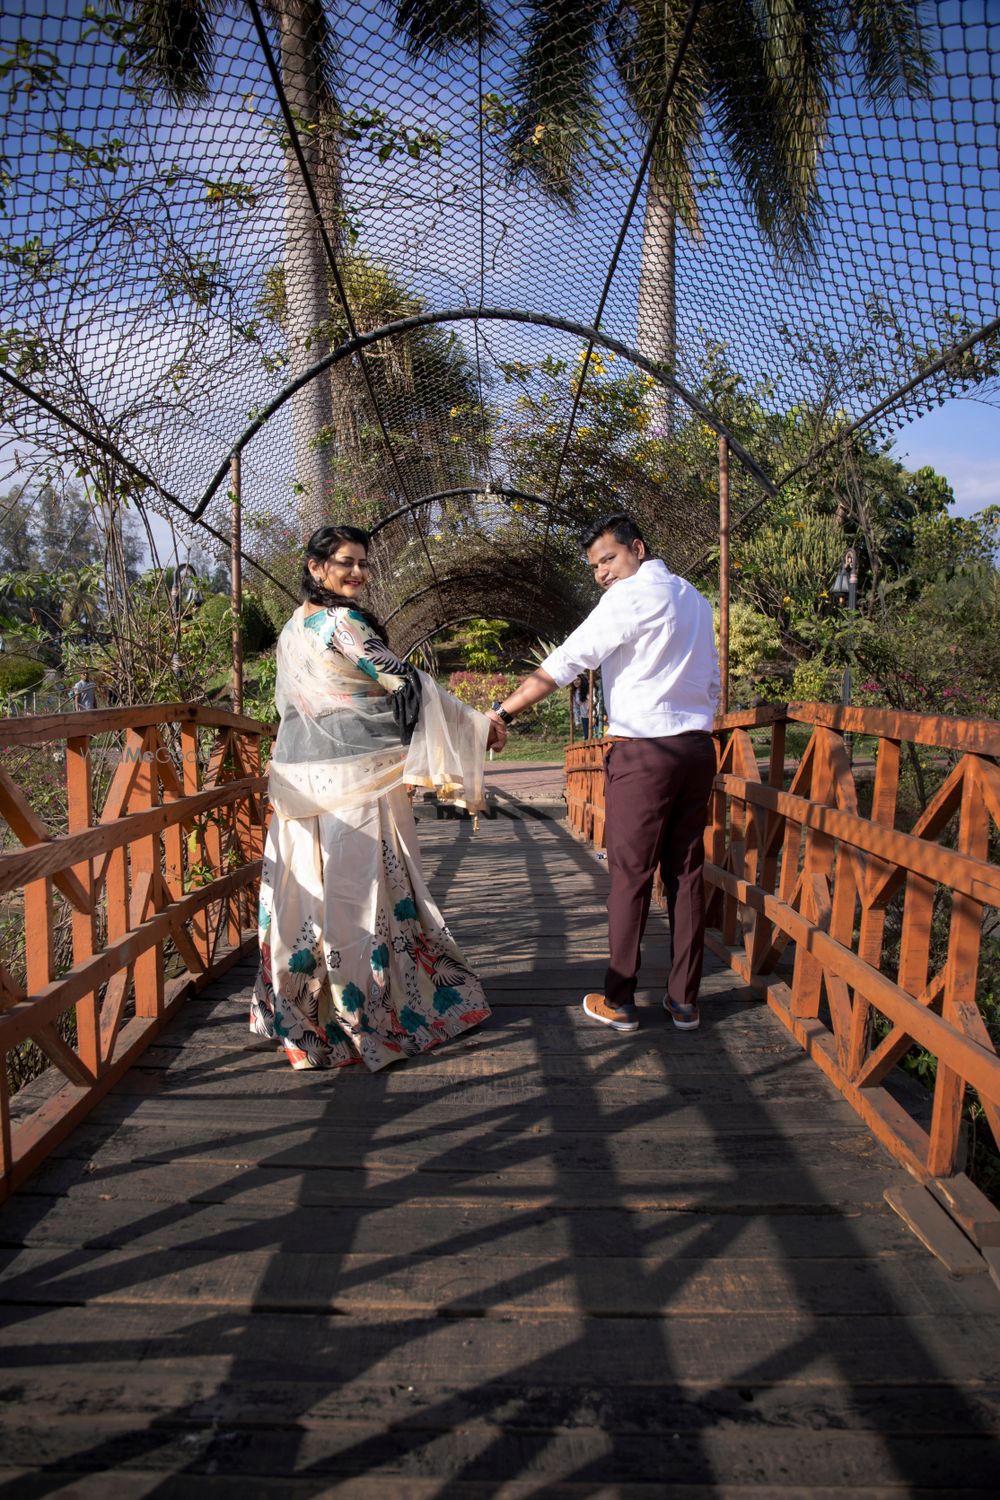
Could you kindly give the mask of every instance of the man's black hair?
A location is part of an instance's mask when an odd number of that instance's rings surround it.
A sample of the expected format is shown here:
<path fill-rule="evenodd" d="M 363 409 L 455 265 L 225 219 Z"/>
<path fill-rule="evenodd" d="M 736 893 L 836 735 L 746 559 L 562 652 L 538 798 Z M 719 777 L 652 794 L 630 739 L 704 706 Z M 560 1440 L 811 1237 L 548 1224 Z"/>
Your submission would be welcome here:
<path fill-rule="evenodd" d="M 637 523 L 627 514 L 619 512 L 609 514 L 590 523 L 581 535 L 581 547 L 585 554 L 603 534 L 611 533 L 617 543 L 628 545 L 638 540 L 645 545 L 648 557 L 650 549 Z"/>

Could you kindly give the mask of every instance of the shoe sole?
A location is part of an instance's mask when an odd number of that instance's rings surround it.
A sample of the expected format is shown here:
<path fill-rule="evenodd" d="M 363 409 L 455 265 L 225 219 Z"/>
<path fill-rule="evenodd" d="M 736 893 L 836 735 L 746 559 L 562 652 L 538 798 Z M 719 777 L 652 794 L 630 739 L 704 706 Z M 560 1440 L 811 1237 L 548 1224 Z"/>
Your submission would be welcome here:
<path fill-rule="evenodd" d="M 588 1018 L 621 1032 L 633 1032 L 637 1030 L 639 1025 L 638 1020 L 625 1021 L 615 1020 L 594 1014 L 588 1007 L 585 999 L 582 1004 L 583 1012 Z"/>
<path fill-rule="evenodd" d="M 676 1015 L 666 1004 L 664 1008 L 671 1019 L 675 1027 L 682 1030 L 691 1030 L 700 1028 L 700 1014 L 695 1020 L 680 1020 Z"/>

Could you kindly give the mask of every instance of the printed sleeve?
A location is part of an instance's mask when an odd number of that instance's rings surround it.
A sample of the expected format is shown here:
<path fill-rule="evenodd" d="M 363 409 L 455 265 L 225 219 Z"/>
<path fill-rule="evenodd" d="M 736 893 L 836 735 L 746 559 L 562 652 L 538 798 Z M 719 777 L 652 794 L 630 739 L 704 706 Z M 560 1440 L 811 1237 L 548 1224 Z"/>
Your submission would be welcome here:
<path fill-rule="evenodd" d="M 610 654 L 634 636 L 638 624 L 634 611 L 629 609 L 627 590 L 615 599 L 617 586 L 612 586 L 582 623 L 540 666 L 561 687 L 567 686 L 577 675 L 598 668 Z"/>
<path fill-rule="evenodd" d="M 333 628 L 327 644 L 338 651 L 363 673 L 387 693 L 395 693 L 405 686 L 410 670 L 377 636 L 368 622 L 354 610 L 345 608 L 331 611 Z"/>

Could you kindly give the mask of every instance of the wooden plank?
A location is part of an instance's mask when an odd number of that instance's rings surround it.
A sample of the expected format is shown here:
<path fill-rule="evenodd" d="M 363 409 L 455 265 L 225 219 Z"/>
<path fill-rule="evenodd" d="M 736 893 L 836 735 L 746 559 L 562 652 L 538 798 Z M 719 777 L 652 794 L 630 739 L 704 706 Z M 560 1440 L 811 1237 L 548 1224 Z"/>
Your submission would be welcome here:
<path fill-rule="evenodd" d="M 174 703 L 100 710 L 71 712 L 53 715 L 33 715 L 0 721 L 0 746 L 45 743 L 54 740 L 64 740 L 70 734 L 96 736 L 123 730 L 172 723 L 177 723 L 236 730 L 244 733 L 274 735 L 277 727 L 206 705 Z"/>
<path fill-rule="evenodd" d="M 550 1486 L 586 1473 L 592 1486 L 661 1482 L 663 1473 L 671 1472 L 671 1500 L 679 1485 L 696 1484 L 705 1496 L 710 1477 L 721 1469 L 748 1485 L 762 1474 L 795 1472 L 803 1481 L 821 1483 L 834 1472 L 851 1488 L 870 1482 L 891 1483 L 900 1473 L 899 1459 L 877 1432 L 822 1430 L 807 1435 L 749 1423 L 738 1433 L 722 1427 L 671 1433 L 603 1432 L 600 1426 L 575 1426 L 570 1418 L 577 1403 L 563 1403 L 562 1420 L 534 1432 L 497 1421 L 464 1424 L 447 1431 L 421 1429 L 416 1421 L 387 1430 L 377 1422 L 377 1400 L 363 1419 L 296 1428 L 293 1454 L 288 1454 L 288 1436 L 264 1423 L 216 1433 L 179 1416 L 134 1432 L 111 1412 L 103 1420 L 107 1446 L 128 1473 L 135 1464 L 150 1463 L 185 1486 L 190 1472 L 213 1476 L 221 1468 L 251 1476 L 261 1469 L 272 1474 L 283 1456 L 282 1471 L 330 1484 L 356 1473 L 360 1460 L 402 1499 L 411 1478 L 433 1473 L 449 1495 L 452 1475 L 475 1479 L 493 1496 L 493 1475 L 530 1476 L 548 1497 Z M 904 1468 L 915 1475 L 962 1473 L 965 1483 L 990 1484 L 992 1455 L 980 1437 L 915 1435 L 908 1449 Z M 48 1431 L 39 1425 L 11 1430 L 9 1462 L 30 1462 L 33 1449 L 47 1473 L 70 1461 L 93 1441 L 93 1426 L 70 1416 Z"/>
<path fill-rule="evenodd" d="M 581 1260 L 551 1255 L 508 1257 L 501 1248 L 471 1245 L 421 1257 L 404 1252 L 367 1254 L 247 1248 L 232 1252 L 181 1247 L 139 1260 L 133 1250 L 30 1248 L 0 1251 L 0 1305 L 188 1307 L 299 1314 L 446 1314 L 450 1316 L 569 1315 L 647 1319 L 812 1313 L 816 1317 L 883 1315 L 889 1286 L 896 1311 L 944 1317 L 982 1309 L 981 1297 L 963 1297 L 960 1283 L 945 1286 L 926 1256 L 893 1261 L 891 1282 L 865 1259 L 816 1259 L 785 1264 L 775 1256 L 752 1258 L 738 1252 L 698 1261 L 613 1253 Z M 954 1276 L 986 1275 L 986 1263 L 922 1187 L 887 1189 L 887 1200 Z M 949 1226 L 955 1245 L 930 1220 L 926 1205 Z M 927 1201 L 923 1209 L 911 1200 L 917 1192 Z"/>
<path fill-rule="evenodd" d="M 820 1165 L 807 1164 L 794 1173 L 786 1170 L 787 1156 L 762 1163 L 748 1160 L 722 1164 L 717 1154 L 692 1163 L 687 1172 L 633 1169 L 625 1175 L 587 1168 L 528 1166 L 476 1173 L 457 1166 L 451 1171 L 415 1172 L 409 1167 L 384 1168 L 280 1165 L 258 1149 L 223 1159 L 164 1157 L 130 1164 L 120 1156 L 53 1156 L 35 1177 L 30 1191 L 71 1192 L 81 1183 L 101 1184 L 105 1192 L 173 1205 L 183 1200 L 225 1204 L 248 1196 L 256 1208 L 349 1205 L 362 1208 L 406 1202 L 480 1206 L 497 1203 L 538 1210 L 548 1207 L 696 1213 L 829 1213 L 834 1216 L 880 1207 L 882 1191 L 891 1178 L 891 1168 L 861 1171 L 858 1156 L 841 1153 Z"/>
<path fill-rule="evenodd" d="M 1000 1386 L 1000 1354 L 995 1317 L 968 1314 L 853 1317 L 817 1321 L 808 1313 L 761 1316 L 693 1316 L 642 1323 L 634 1319 L 525 1316 L 516 1320 L 414 1316 L 403 1323 L 391 1313 L 360 1318 L 316 1314 L 296 1320 L 292 1339 L 287 1316 L 263 1311 L 240 1323 L 228 1337 L 226 1321 L 204 1316 L 195 1299 L 188 1309 L 124 1306 L 112 1317 L 100 1306 L 65 1309 L 0 1308 L 6 1378 L 23 1365 L 36 1368 L 57 1353 L 65 1365 L 91 1361 L 99 1348 L 102 1362 L 142 1362 L 156 1348 L 175 1350 L 201 1366 L 206 1379 L 229 1379 L 236 1360 L 243 1380 L 294 1381 L 319 1368 L 347 1403 L 358 1387 L 370 1402 L 376 1390 L 397 1386 L 475 1390 L 488 1381 L 512 1388 L 584 1389 L 613 1385 L 628 1389 L 675 1383 L 741 1385 L 755 1375 L 811 1386 L 897 1385 L 901 1362 L 909 1383 L 975 1382 Z M 992 1286 L 980 1277 L 993 1304 Z"/>
<path fill-rule="evenodd" d="M 888 1203 L 918 1238 L 954 1276 L 982 1275 L 986 1273 L 987 1267 L 982 1255 L 925 1188 L 917 1183 L 887 1188 L 884 1195 Z"/>
<path fill-rule="evenodd" d="M 793 704 L 788 706 L 787 717 L 790 722 L 819 725 L 842 732 L 860 734 L 983 755 L 1000 756 L 1000 724 L 993 720 L 961 718 L 948 715 L 925 715 L 901 711 L 820 704 Z"/>
<path fill-rule="evenodd" d="M 106 1175 L 79 1173 L 63 1192 L 41 1192 L 38 1177 L 5 1204 L 0 1219 L 0 1243 L 4 1248 L 83 1247 L 132 1250 L 134 1254 L 189 1249 L 211 1254 L 279 1247 L 282 1253 L 379 1254 L 402 1244 L 412 1256 L 463 1254 L 586 1259 L 628 1255 L 667 1256 L 674 1262 L 705 1263 L 707 1243 L 713 1256 L 769 1260 L 777 1264 L 817 1258 L 863 1260 L 874 1279 L 892 1282 L 900 1259 L 919 1260 L 936 1274 L 936 1268 L 882 1204 L 830 1212 L 678 1212 L 651 1210 L 528 1207 L 500 1200 L 450 1207 L 421 1199 L 383 1205 L 375 1215 L 325 1204 L 292 1209 L 280 1202 L 260 1203 L 241 1192 L 230 1201 L 204 1202 L 183 1197 L 193 1180 L 185 1175 L 174 1204 L 165 1208 L 156 1194 L 157 1168 L 116 1181 Z M 52 1171 L 65 1173 L 65 1164 L 54 1163 Z"/>

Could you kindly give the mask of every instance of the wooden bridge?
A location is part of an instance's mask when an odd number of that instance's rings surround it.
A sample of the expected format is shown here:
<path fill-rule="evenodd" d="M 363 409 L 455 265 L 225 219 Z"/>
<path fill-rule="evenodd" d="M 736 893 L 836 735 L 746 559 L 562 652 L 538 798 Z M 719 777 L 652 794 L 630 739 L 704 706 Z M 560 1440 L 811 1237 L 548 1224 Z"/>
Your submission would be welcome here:
<path fill-rule="evenodd" d="M 6 919 L 25 925 L 24 974 L 0 972 L 0 1047 L 13 1054 L 31 1038 L 54 1065 L 3 1105 L 0 1496 L 282 1496 L 806 1496 L 995 1495 L 1000 1467 L 1000 1218 L 964 1168 L 1000 1109 L 1000 1067 L 976 1004 L 981 936 L 1000 903 L 1000 871 L 988 856 L 1000 808 L 1000 725 L 809 706 L 730 716 L 720 726 L 720 769 L 708 838 L 713 934 L 700 1033 L 676 1033 L 659 1004 L 668 933 L 654 914 L 644 952 L 641 1030 L 624 1038 L 581 1023 L 579 996 L 602 981 L 605 949 L 600 745 L 568 752 L 568 821 L 523 816 L 420 822 L 430 883 L 487 984 L 492 1021 L 440 1053 L 376 1076 L 294 1074 L 246 1030 L 263 814 L 259 724 L 180 705 L 3 725 L 0 810 L 22 847 L 0 855 Z M 931 1093 L 895 1066 L 914 1043 L 937 1061 Z M 902 768 L 916 760 L 931 789 L 918 812 L 899 796 Z M 970 1127 L 961 1110 L 971 1088 L 980 1103 Z M 786 735 L 810 738 L 791 766 Z"/>

